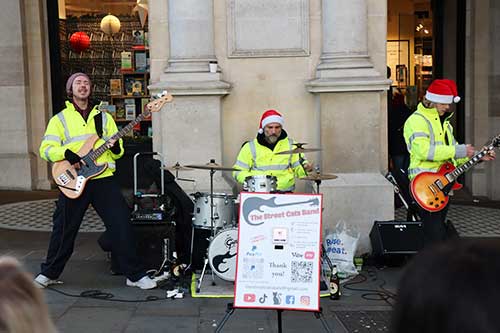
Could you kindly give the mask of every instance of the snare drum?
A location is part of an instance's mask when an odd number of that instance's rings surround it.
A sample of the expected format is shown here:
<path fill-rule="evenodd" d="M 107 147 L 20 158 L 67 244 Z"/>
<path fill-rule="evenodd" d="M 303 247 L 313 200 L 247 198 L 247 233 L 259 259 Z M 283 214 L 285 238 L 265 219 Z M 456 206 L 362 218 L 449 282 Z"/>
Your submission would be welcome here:
<path fill-rule="evenodd" d="M 223 193 L 213 193 L 213 206 L 214 228 L 219 229 L 236 225 L 235 202 L 236 196 L 230 195 Z M 190 194 L 194 196 L 194 210 L 192 219 L 194 228 L 205 229 L 211 229 L 211 213 L 210 206 L 211 202 L 210 197 L 210 193 L 196 193 L 194 194 Z"/>
<path fill-rule="evenodd" d="M 238 233 L 236 228 L 230 228 L 220 231 L 211 241 L 208 250 L 208 254 L 209 264 L 213 272 L 222 279 L 228 281 L 235 281 L 236 267 L 237 241 Z"/>
<path fill-rule="evenodd" d="M 257 175 L 251 176 L 246 177 L 243 185 L 243 189 L 249 192 L 271 192 L 276 191 L 277 187 L 277 179 L 275 176 L 265 175 Z"/>

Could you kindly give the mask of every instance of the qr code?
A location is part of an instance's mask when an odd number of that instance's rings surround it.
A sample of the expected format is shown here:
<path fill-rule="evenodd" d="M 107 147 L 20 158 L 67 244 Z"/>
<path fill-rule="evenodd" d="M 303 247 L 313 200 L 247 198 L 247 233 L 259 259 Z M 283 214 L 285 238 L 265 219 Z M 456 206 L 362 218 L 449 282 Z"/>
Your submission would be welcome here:
<path fill-rule="evenodd" d="M 308 283 L 312 282 L 313 261 L 292 261 L 291 264 L 291 282 L 302 283 Z"/>

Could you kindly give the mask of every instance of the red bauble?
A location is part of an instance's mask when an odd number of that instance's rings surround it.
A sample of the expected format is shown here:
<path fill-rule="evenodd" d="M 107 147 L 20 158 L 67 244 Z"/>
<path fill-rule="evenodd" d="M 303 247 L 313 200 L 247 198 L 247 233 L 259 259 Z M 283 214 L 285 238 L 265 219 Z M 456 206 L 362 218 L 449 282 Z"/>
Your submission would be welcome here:
<path fill-rule="evenodd" d="M 70 37 L 69 42 L 71 47 L 74 51 L 79 53 L 89 48 L 90 44 L 90 39 L 88 35 L 84 32 L 74 32 Z"/>

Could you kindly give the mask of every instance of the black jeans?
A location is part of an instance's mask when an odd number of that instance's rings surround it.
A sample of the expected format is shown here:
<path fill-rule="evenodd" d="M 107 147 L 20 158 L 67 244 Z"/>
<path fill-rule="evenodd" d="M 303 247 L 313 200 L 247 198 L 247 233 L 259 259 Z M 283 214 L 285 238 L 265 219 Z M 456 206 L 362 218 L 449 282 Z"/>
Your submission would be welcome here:
<path fill-rule="evenodd" d="M 137 256 L 130 218 L 130 211 L 125 201 L 118 185 L 113 177 L 104 178 L 88 181 L 82 195 L 76 199 L 69 199 L 61 193 L 57 202 L 56 210 L 53 215 L 53 229 L 48 249 L 46 261 L 41 264 L 41 273 L 51 279 L 56 279 L 60 276 L 74 249 L 75 240 L 85 212 L 91 203 L 104 223 L 112 241 L 112 251 L 117 257 L 119 264 L 127 278 L 134 282 L 147 275 Z"/>
<path fill-rule="evenodd" d="M 431 212 L 421 209 L 420 209 L 418 213 L 420 217 L 423 224 L 424 240 L 425 246 L 444 241 L 447 237 L 446 222 L 446 218 L 449 206 L 449 202 L 441 211 L 435 212 Z"/>

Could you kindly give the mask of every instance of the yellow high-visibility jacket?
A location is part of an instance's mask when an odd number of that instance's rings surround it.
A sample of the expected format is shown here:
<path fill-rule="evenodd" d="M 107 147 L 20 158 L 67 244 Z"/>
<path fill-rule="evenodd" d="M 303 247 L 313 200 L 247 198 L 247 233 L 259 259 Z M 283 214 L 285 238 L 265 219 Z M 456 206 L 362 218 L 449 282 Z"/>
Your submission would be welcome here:
<path fill-rule="evenodd" d="M 404 136 L 410 156 L 410 165 L 408 171 L 408 175 L 410 180 L 420 173 L 426 171 L 436 172 L 441 165 L 448 161 L 452 163 L 456 166 L 467 161 L 466 154 L 466 145 L 458 144 L 453 134 L 453 128 L 449 121 L 453 114 L 449 115 L 441 125 L 439 114 L 436 108 L 425 108 L 421 102 L 415 111 L 406 121 L 404 127 Z"/>
<path fill-rule="evenodd" d="M 258 175 L 268 175 L 277 177 L 277 190 L 284 191 L 292 191 L 295 187 L 295 177 L 299 178 L 306 176 L 303 166 L 300 165 L 299 154 L 292 154 L 278 155 L 275 153 L 291 150 L 295 148 L 293 139 L 286 137 L 277 142 L 273 150 L 260 144 L 256 138 L 244 144 L 239 153 L 233 168 L 238 169 L 238 171 L 233 171 L 233 176 L 239 183 L 243 183 L 246 177 Z"/>
<path fill-rule="evenodd" d="M 65 159 L 64 155 L 67 148 L 76 153 L 77 153 L 89 137 L 97 133 L 95 124 L 94 117 L 102 117 L 102 138 L 98 139 L 94 146 L 94 150 L 100 146 L 113 135 L 118 132 L 117 126 L 112 117 L 109 113 L 99 111 L 95 106 L 91 111 L 86 122 L 71 102 L 66 101 L 66 108 L 51 118 L 47 126 L 39 151 L 41 158 L 49 162 L 57 162 Z M 106 162 L 108 163 L 108 168 L 94 179 L 111 176 L 116 168 L 115 160 L 121 157 L 124 152 L 122 138 L 119 142 L 121 148 L 119 154 L 114 154 L 111 150 L 107 150 L 97 159 L 96 163 L 100 164 Z"/>

